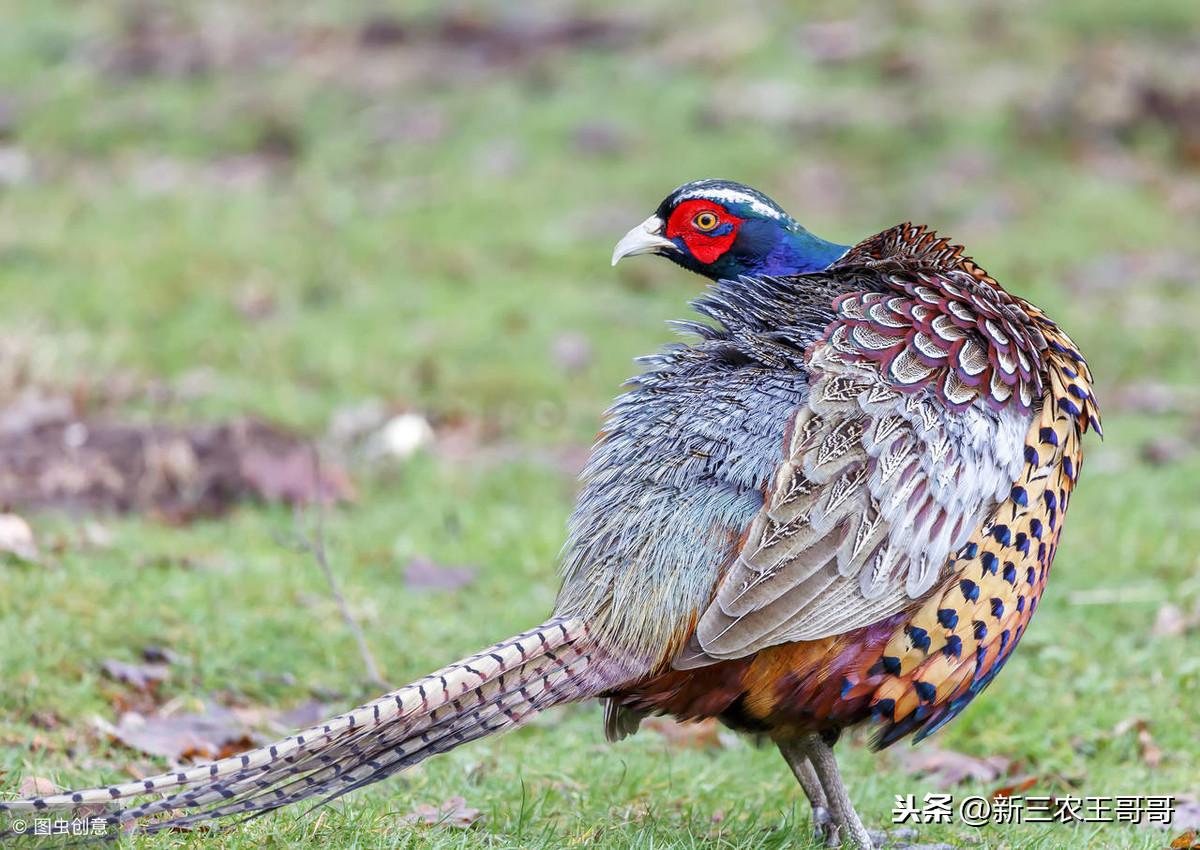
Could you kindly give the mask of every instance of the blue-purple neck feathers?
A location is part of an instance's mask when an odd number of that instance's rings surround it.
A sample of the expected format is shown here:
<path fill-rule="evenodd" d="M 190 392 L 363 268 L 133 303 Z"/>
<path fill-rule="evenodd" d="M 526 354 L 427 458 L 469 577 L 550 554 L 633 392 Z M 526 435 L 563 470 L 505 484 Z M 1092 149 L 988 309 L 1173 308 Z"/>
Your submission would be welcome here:
<path fill-rule="evenodd" d="M 737 239 L 727 253 L 701 272 L 712 278 L 736 280 L 741 276 L 772 276 L 777 277 L 822 271 L 847 252 L 848 246 L 822 240 L 791 220 L 749 219 L 741 225 Z"/>

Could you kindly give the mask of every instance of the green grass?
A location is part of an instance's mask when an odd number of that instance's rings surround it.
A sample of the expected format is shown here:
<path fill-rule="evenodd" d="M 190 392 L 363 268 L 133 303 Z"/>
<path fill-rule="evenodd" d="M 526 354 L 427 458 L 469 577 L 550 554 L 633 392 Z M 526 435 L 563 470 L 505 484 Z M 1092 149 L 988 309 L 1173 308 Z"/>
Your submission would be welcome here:
<path fill-rule="evenodd" d="M 1090 358 L 1103 401 L 1144 382 L 1194 394 L 1200 290 L 1193 279 L 1104 277 L 1115 255 L 1195 255 L 1196 211 L 1170 198 L 1199 182 L 1148 135 L 1122 151 L 1141 171 L 1108 172 L 1067 141 L 1030 134 L 1021 116 L 1082 49 L 1117 39 L 1169 48 L 1200 23 L 1194 3 L 1023 5 L 1010 22 L 969 4 L 873 8 L 859 26 L 872 46 L 846 64 L 820 62 L 805 50 L 804 26 L 846 14 L 831 3 L 756 19 L 723 4 L 590 5 L 633 29 L 619 47 L 534 51 L 516 63 L 482 68 L 465 48 L 356 48 L 361 15 L 350 3 L 197 5 L 168 28 L 176 57 L 206 37 L 228 48 L 206 74 L 124 76 L 112 71 L 130 6 L 0 1 L 0 95 L 16 104 L 6 144 L 32 157 L 32 177 L 0 189 L 0 333 L 9 355 L 47 384 L 104 388 L 116 375 L 204 388 L 162 407 L 136 397 L 119 413 L 191 421 L 255 413 L 319 435 L 336 410 L 375 395 L 438 416 L 487 420 L 514 450 L 486 463 L 425 456 L 396 470 L 364 463 L 354 468 L 361 498 L 328 516 L 329 547 L 347 596 L 391 682 L 404 682 L 540 620 L 554 604 L 556 559 L 574 483 L 544 458 L 545 450 L 586 446 L 636 357 L 671 339 L 662 320 L 684 316 L 697 282 L 665 263 L 643 258 L 609 270 L 611 244 L 679 182 L 720 175 L 760 185 L 819 234 L 849 242 L 911 217 L 955 236 L 1000 280 L 1057 316 Z M 91 733 L 91 717 L 114 718 L 99 663 L 163 643 L 190 660 L 165 686 L 190 705 L 220 691 L 254 704 L 290 706 L 323 689 L 351 702 L 371 695 L 355 648 L 313 562 L 278 543 L 294 526 L 289 511 L 247 505 L 225 519 L 176 528 L 133 517 L 104 519 L 116 540 L 106 551 L 64 546 L 39 567 L 0 563 L 0 772 L 47 776 L 72 787 L 124 778 L 134 756 Z M 1151 628 L 1160 603 L 1200 600 L 1200 516 L 1194 507 L 1200 460 L 1195 452 L 1161 467 L 1140 460 L 1147 440 L 1195 433 L 1195 412 L 1151 415 L 1115 403 L 1106 409 L 1106 443 L 1094 440 L 1048 593 L 1021 648 L 998 681 L 936 740 L 943 748 L 1020 760 L 1045 794 L 1198 794 L 1200 636 L 1156 637 Z M 175 834 L 137 841 L 144 847 L 804 847 L 808 829 L 795 785 L 771 748 L 674 749 L 652 731 L 608 747 L 594 704 L 557 711 L 513 735 L 468 746 L 307 818 L 288 811 L 211 840 Z M 1165 834 L 1123 827 L 969 827 L 924 826 L 920 840 L 1022 848 L 1165 847 Z M 895 795 L 935 789 L 853 740 L 839 748 L 852 793 L 870 827 L 885 827 Z M 479 580 L 458 592 L 415 592 L 404 587 L 403 566 L 414 554 L 479 566 Z M 402 826 L 399 815 L 458 794 L 487 815 L 470 831 Z M 563 332 L 587 336 L 595 356 L 584 371 L 567 374 L 550 353 Z M 1166 757 L 1154 770 L 1142 763 L 1133 735 L 1111 736 L 1116 724 L 1143 716 Z M 31 518 L 42 541 L 70 537 L 77 519 L 46 514 Z M 274 314 L 252 322 L 235 305 L 251 289 L 274 298 Z M 614 152 L 591 152 L 575 140 L 597 124 L 619 141 Z M 62 725 L 39 731 L 31 718 L 52 709 Z M 295 152 L 272 164 L 260 152 L 273 144 Z M 1103 589 L 1113 601 L 1083 605 Z"/>

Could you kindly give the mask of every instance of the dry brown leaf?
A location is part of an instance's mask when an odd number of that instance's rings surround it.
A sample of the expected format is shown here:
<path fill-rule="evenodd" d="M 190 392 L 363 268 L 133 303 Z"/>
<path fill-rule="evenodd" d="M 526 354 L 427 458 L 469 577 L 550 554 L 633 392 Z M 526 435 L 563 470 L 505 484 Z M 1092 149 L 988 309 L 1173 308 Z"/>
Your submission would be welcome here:
<path fill-rule="evenodd" d="M 33 727 L 44 730 L 52 730 L 60 728 L 63 724 L 63 719 L 58 713 L 52 710 L 40 710 L 32 712 L 28 717 L 27 722 Z"/>
<path fill-rule="evenodd" d="M 64 790 L 48 779 L 35 776 L 27 776 L 22 779 L 17 788 L 17 794 L 21 797 L 42 797 L 57 794 Z M 83 818 L 102 815 L 106 810 L 106 804 L 95 804 L 75 806 L 71 811 L 72 817 Z"/>
<path fill-rule="evenodd" d="M 1200 798 L 1190 795 L 1181 795 L 1176 797 L 1176 805 L 1173 820 L 1173 825 L 1200 831 Z"/>
<path fill-rule="evenodd" d="M 1132 717 L 1124 720 L 1117 724 L 1112 733 L 1114 737 L 1121 737 L 1132 731 L 1136 731 L 1136 736 L 1140 757 L 1145 764 L 1150 767 L 1157 767 L 1162 762 L 1163 752 L 1154 739 L 1150 731 L 1148 721 L 1144 718 Z"/>
<path fill-rule="evenodd" d="M 157 693 L 159 686 L 169 677 L 169 670 L 166 664 L 156 663 L 135 664 L 116 660 L 105 660 L 102 665 L 102 669 L 105 674 L 114 680 L 130 686 L 144 693 L 151 694 Z"/>
<path fill-rule="evenodd" d="M 903 768 L 912 775 L 928 777 L 940 788 L 945 789 L 967 781 L 992 782 L 1012 772 L 1013 762 L 1006 757 L 998 755 L 983 757 L 972 756 L 948 750 L 933 748 L 904 750 L 900 757 Z"/>
<path fill-rule="evenodd" d="M 170 665 L 184 663 L 188 663 L 177 653 L 168 647 L 155 644 L 147 644 L 141 648 L 140 654 L 145 662 L 153 664 Z"/>
<path fill-rule="evenodd" d="M 446 825 L 462 829 L 468 828 L 482 821 L 484 816 L 478 809 L 467 806 L 464 798 L 460 796 L 453 796 L 437 807 L 430 804 L 417 804 L 412 812 L 402 817 L 400 821 L 412 825 Z"/>
<path fill-rule="evenodd" d="M 1153 768 L 1159 766 L 1163 759 L 1163 752 L 1152 736 L 1147 726 L 1144 726 L 1138 730 L 1138 741 L 1141 757 L 1144 763 L 1149 767 Z"/>
<path fill-rule="evenodd" d="M 130 748 L 177 762 L 210 760 L 229 756 L 254 747 L 255 743 L 247 726 L 230 710 L 217 707 L 204 714 L 185 714 L 170 716 L 146 716 L 133 712 L 126 712 L 115 727 L 105 724 L 104 731 Z"/>
<path fill-rule="evenodd" d="M 1194 833 L 1200 833 L 1200 798 L 1189 794 L 1175 795 L 1175 803 L 1173 815 L 1170 827 L 1174 829 L 1181 829 Z"/>
<path fill-rule="evenodd" d="M 47 796 L 58 793 L 61 789 L 50 780 L 42 777 L 34 776 L 26 776 L 20 782 L 17 790 L 20 797 Z"/>
<path fill-rule="evenodd" d="M 1009 784 L 996 788 L 991 792 L 990 797 L 994 798 L 1001 797 L 1010 797 L 1028 790 L 1035 786 L 1040 778 L 1036 776 L 1028 776 L 1016 780 Z"/>
<path fill-rule="evenodd" d="M 1187 830 L 1172 840 L 1169 846 L 1172 850 L 1197 850 L 1200 846 L 1200 841 L 1195 830 Z"/>

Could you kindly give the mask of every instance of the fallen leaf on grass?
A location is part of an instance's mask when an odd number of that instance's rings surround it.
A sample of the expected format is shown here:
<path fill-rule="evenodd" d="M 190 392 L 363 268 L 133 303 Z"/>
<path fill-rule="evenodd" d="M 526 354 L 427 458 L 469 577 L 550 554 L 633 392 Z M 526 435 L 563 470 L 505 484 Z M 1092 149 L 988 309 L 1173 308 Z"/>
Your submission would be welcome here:
<path fill-rule="evenodd" d="M 1011 797 L 1033 788 L 1037 783 L 1040 777 L 1034 776 L 1028 776 L 1015 781 L 1011 783 L 997 788 L 992 791 L 990 795 L 991 798 L 1006 797 Z"/>
<path fill-rule="evenodd" d="M 12 513 L 0 513 L 0 554 L 11 554 L 24 561 L 35 562 L 38 558 L 38 551 L 32 529 L 22 517 Z"/>
<path fill-rule="evenodd" d="M 42 777 L 34 776 L 26 776 L 20 781 L 17 792 L 20 797 L 47 796 L 58 793 L 61 789 L 50 780 Z"/>
<path fill-rule="evenodd" d="M 1176 799 L 1175 807 L 1171 826 L 1177 828 L 1182 828 L 1194 831 L 1200 831 L 1200 798 L 1190 795 L 1178 795 Z"/>
<path fill-rule="evenodd" d="M 1151 823 L 1144 819 L 1139 823 L 1143 828 L 1183 830 L 1168 846 L 1174 850 L 1200 850 L 1200 798 L 1190 794 L 1173 795 L 1174 799 L 1170 824 Z"/>
<path fill-rule="evenodd" d="M 28 716 L 27 721 L 30 725 L 38 729 L 45 730 L 52 730 L 60 728 L 63 724 L 63 719 L 57 712 L 51 710 L 47 711 L 34 711 Z"/>
<path fill-rule="evenodd" d="M 440 565 L 425 557 L 416 557 L 409 562 L 405 570 L 405 585 L 413 589 L 457 590 L 474 582 L 477 572 L 475 568 L 467 566 L 450 566 Z"/>
<path fill-rule="evenodd" d="M 167 665 L 163 663 L 153 663 L 137 664 L 113 660 L 106 660 L 102 665 L 102 669 L 105 674 L 114 680 L 128 685 L 144 693 L 156 693 L 161 683 L 169 677 L 169 670 Z"/>
<path fill-rule="evenodd" d="M 454 796 L 442 803 L 440 807 L 429 804 L 417 804 L 412 812 L 402 817 L 401 822 L 412 825 L 446 825 L 462 829 L 469 828 L 483 820 L 484 816 L 478 809 L 467 806 L 464 797 Z"/>
<path fill-rule="evenodd" d="M 185 714 L 170 716 L 146 716 L 133 712 L 124 713 L 116 726 L 99 722 L 100 729 L 132 749 L 178 762 L 215 760 L 237 754 L 256 746 L 249 729 L 230 709 L 214 708 L 205 714 Z"/>
<path fill-rule="evenodd" d="M 967 781 L 992 782 L 1011 772 L 1014 762 L 1003 756 L 976 757 L 948 750 L 928 749 L 903 751 L 900 758 L 903 767 L 910 775 L 928 777 L 940 788 L 945 789 Z"/>
<path fill-rule="evenodd" d="M 84 743 L 85 731 L 66 723 L 55 711 L 34 711 L 25 716 L 25 722 L 38 731 L 31 735 L 16 733 L 15 728 L 12 734 L 0 735 L 0 745 L 24 748 L 31 752 L 60 753 L 69 753 L 77 751 Z"/>
<path fill-rule="evenodd" d="M 1163 758 L 1163 752 L 1160 746 L 1155 741 L 1147 727 L 1144 726 L 1138 730 L 1138 740 L 1139 748 L 1143 762 L 1148 766 L 1152 768 L 1159 766 Z"/>
<path fill-rule="evenodd" d="M 1143 762 L 1149 767 L 1156 767 L 1160 765 L 1163 758 L 1163 752 L 1154 739 L 1150 731 L 1148 722 L 1144 718 L 1135 717 L 1124 720 L 1117 724 L 1112 733 L 1114 737 L 1122 737 L 1131 731 L 1135 730 L 1140 756 Z"/>
<path fill-rule="evenodd" d="M 49 779 L 35 776 L 27 776 L 22 779 L 17 788 L 18 797 L 44 797 L 60 793 L 64 790 Z M 106 810 L 106 804 L 101 804 L 77 805 L 70 810 L 71 817 L 80 818 L 103 815 Z"/>
<path fill-rule="evenodd" d="M 181 658 L 181 656 L 173 650 L 167 647 L 155 644 L 149 644 L 142 647 L 140 653 L 144 661 L 153 664 L 170 665 L 174 664 L 187 663 L 186 659 Z"/>

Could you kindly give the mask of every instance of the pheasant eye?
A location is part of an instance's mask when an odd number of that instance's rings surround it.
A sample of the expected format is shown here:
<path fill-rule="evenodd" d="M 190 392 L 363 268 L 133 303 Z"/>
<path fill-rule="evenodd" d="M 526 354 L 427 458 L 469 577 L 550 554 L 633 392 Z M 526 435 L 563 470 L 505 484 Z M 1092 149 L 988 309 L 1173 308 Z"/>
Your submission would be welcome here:
<path fill-rule="evenodd" d="M 705 211 L 696 215 L 692 221 L 693 226 L 698 230 L 707 232 L 712 230 L 718 226 L 719 219 L 713 212 Z"/>

